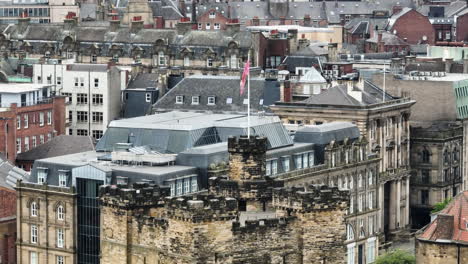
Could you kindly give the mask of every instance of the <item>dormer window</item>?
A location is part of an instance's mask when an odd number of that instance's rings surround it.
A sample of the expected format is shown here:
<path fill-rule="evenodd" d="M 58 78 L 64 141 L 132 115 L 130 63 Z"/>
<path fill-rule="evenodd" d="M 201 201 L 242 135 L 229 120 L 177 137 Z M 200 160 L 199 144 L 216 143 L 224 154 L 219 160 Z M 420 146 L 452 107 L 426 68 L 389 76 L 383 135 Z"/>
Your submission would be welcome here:
<path fill-rule="evenodd" d="M 183 104 L 183 96 L 179 95 L 177 96 L 176 97 L 176 102 L 174 103 L 179 104 Z"/>
<path fill-rule="evenodd" d="M 192 105 L 198 105 L 199 103 L 199 101 L 200 97 L 198 96 L 192 96 Z"/>
<path fill-rule="evenodd" d="M 59 170 L 59 187 L 66 187 L 67 185 L 68 179 L 68 175 L 69 171 L 63 170 Z"/>
<path fill-rule="evenodd" d="M 212 19 L 216 18 L 216 13 L 213 11 L 212 10 L 209 14 L 209 18 Z"/>
<path fill-rule="evenodd" d="M 207 67 L 213 67 L 213 59 L 211 58 L 207 58 Z"/>
<path fill-rule="evenodd" d="M 47 180 L 47 168 L 38 168 L 37 175 L 37 180 L 38 184 L 45 184 Z"/>
<path fill-rule="evenodd" d="M 206 104 L 211 105 L 215 105 L 216 104 L 216 100 L 214 96 L 209 96 L 208 99 L 208 103 Z"/>

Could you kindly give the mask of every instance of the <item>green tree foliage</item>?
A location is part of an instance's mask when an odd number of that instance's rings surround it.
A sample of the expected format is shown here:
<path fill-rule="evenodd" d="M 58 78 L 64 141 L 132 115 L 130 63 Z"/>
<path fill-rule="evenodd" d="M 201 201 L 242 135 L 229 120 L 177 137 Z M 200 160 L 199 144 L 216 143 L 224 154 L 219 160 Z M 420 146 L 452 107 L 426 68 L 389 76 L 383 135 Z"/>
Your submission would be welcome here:
<path fill-rule="evenodd" d="M 440 211 L 444 209 L 452 200 L 451 197 L 450 199 L 446 199 L 443 201 L 435 204 L 432 211 L 431 212 L 431 213 L 435 213 Z"/>
<path fill-rule="evenodd" d="M 375 263 L 376 264 L 415 264 L 416 262 L 415 256 L 414 256 L 407 252 L 402 250 L 396 250 L 385 254 L 378 257 Z"/>

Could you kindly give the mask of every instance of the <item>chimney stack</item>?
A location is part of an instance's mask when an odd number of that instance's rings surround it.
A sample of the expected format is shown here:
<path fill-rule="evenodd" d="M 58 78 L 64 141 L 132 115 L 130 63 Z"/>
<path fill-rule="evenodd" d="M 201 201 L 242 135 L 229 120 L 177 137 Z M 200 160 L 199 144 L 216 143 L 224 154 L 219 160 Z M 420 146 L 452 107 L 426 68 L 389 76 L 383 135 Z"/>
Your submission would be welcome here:
<path fill-rule="evenodd" d="M 304 26 L 306 27 L 310 27 L 311 25 L 311 18 L 309 14 L 306 14 L 304 17 Z"/>
<path fill-rule="evenodd" d="M 143 21 L 141 16 L 134 16 L 131 22 L 131 31 L 132 33 L 136 33 L 142 29 L 144 21 Z"/>
<path fill-rule="evenodd" d="M 187 18 L 183 17 L 185 18 L 181 18 L 179 22 L 176 25 L 176 27 L 178 35 L 184 35 L 192 30 L 193 26 L 193 23 L 189 20 L 191 19 Z"/>
<path fill-rule="evenodd" d="M 260 25 L 260 21 L 258 16 L 254 16 L 252 20 L 252 26 L 258 26 Z"/>
<path fill-rule="evenodd" d="M 226 23 L 226 30 L 227 34 L 231 36 L 239 32 L 240 32 L 240 24 L 238 19 L 230 19 L 228 23 Z"/>
<path fill-rule="evenodd" d="M 64 29 L 67 30 L 72 30 L 77 24 L 77 20 L 76 13 L 74 12 L 68 12 L 64 21 Z"/>
<path fill-rule="evenodd" d="M 30 17 L 29 19 L 28 14 L 25 10 L 24 12 L 22 12 L 19 19 L 18 20 L 18 24 L 20 32 L 24 32 L 28 26 L 30 22 Z"/>
<path fill-rule="evenodd" d="M 288 32 L 289 51 L 290 54 L 296 52 L 298 49 L 298 30 L 296 29 L 289 29 Z"/>
<path fill-rule="evenodd" d="M 446 58 L 445 61 L 445 71 L 446 73 L 450 73 L 451 72 L 451 68 L 454 60 L 452 59 L 454 58 Z"/>
<path fill-rule="evenodd" d="M 110 18 L 109 22 L 110 24 L 110 32 L 117 32 L 120 27 L 120 20 L 117 12 L 115 11 L 111 11 L 113 12 L 108 13 L 108 15 Z"/>

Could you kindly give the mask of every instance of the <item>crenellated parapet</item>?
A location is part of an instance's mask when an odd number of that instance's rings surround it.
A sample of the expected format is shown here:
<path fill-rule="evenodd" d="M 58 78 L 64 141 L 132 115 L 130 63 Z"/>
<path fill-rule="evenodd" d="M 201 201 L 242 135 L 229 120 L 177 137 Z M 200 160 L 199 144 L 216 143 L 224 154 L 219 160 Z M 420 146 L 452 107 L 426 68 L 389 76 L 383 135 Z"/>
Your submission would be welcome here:
<path fill-rule="evenodd" d="M 277 188 L 273 190 L 273 207 L 284 210 L 290 210 L 298 212 L 305 213 L 317 210 L 324 210 L 347 209 L 349 205 L 349 192 L 340 190 L 336 187 L 331 187 L 323 185 L 311 185 L 307 187 Z"/>
<path fill-rule="evenodd" d="M 170 187 L 162 187 L 154 184 L 144 183 L 135 183 L 132 188 L 122 188 L 115 185 L 107 185 L 101 186 L 100 191 L 101 203 L 103 206 L 118 207 L 124 209 L 135 209 L 145 207 L 149 208 L 152 207 L 160 207 L 164 205 L 164 198 L 170 195 Z"/>
<path fill-rule="evenodd" d="M 266 137 L 252 136 L 250 137 L 244 136 L 232 137 L 228 138 L 229 165 L 229 175 L 230 179 L 238 181 L 256 179 L 261 179 L 264 177 L 266 169 L 266 154 L 268 142 Z"/>
<path fill-rule="evenodd" d="M 229 179 L 226 177 L 213 177 L 209 179 L 209 191 L 214 194 L 224 196 L 228 196 L 233 197 L 237 199 L 260 199 L 264 200 L 266 199 L 271 200 L 272 196 L 272 190 L 275 188 L 280 188 L 284 186 L 284 182 L 280 180 L 276 180 L 266 177 L 262 179 L 250 180 L 238 181 Z"/>
<path fill-rule="evenodd" d="M 236 198 L 214 196 L 212 195 L 202 195 L 204 196 L 190 197 L 175 197 L 166 199 L 165 212 L 168 217 L 186 221 L 195 222 L 218 221 L 223 221 L 237 218 L 238 210 Z"/>

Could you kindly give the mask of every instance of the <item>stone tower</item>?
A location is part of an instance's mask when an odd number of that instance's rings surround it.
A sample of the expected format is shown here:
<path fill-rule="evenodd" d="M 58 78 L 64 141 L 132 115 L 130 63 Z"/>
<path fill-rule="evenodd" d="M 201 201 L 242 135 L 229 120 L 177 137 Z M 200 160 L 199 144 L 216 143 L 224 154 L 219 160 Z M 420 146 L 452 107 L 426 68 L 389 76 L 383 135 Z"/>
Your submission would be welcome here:
<path fill-rule="evenodd" d="M 236 181 L 262 179 L 265 174 L 266 167 L 265 169 L 267 142 L 267 138 L 254 136 L 249 138 L 245 136 L 240 136 L 239 138 L 231 137 L 228 140 L 228 151 L 230 155 L 229 160 L 230 169 L 229 174 L 229 179 Z"/>
<path fill-rule="evenodd" d="M 134 20 L 135 17 L 140 17 L 144 24 L 153 24 L 153 16 L 152 11 L 149 5 L 147 0 L 130 0 L 127 5 L 124 15 L 123 20 L 123 24 L 130 24 L 130 22 Z"/>

